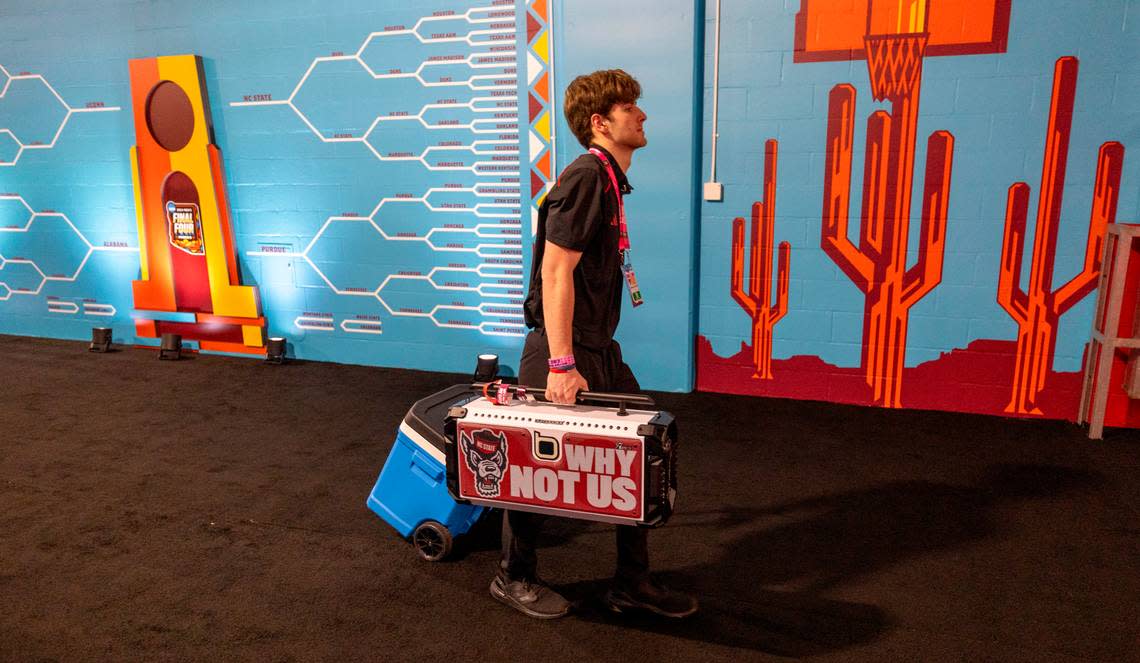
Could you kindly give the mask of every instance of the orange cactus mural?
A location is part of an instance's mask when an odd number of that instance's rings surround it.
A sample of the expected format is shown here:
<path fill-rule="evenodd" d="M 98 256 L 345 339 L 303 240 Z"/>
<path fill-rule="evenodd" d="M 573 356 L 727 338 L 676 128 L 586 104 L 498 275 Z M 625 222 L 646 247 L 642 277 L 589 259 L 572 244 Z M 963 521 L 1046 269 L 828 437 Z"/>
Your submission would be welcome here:
<path fill-rule="evenodd" d="M 864 318 L 862 364 L 875 404 L 900 408 L 901 379 L 904 363 L 909 309 L 941 282 L 954 136 L 942 130 L 929 137 L 918 260 L 909 270 L 905 264 L 909 232 L 911 177 L 910 165 L 914 150 L 912 132 L 907 154 L 903 155 L 893 115 L 879 110 L 869 119 L 860 243 L 858 248 L 847 237 L 855 98 L 854 87 L 839 84 L 830 95 L 831 116 L 828 129 L 821 247 L 866 296 Z"/>
<path fill-rule="evenodd" d="M 763 200 L 754 203 L 751 212 L 751 233 L 748 290 L 744 289 L 744 219 L 737 217 L 733 223 L 731 290 L 732 297 L 749 315 L 752 321 L 752 345 L 755 370 L 753 378 L 772 379 L 772 342 L 774 325 L 786 315 L 789 278 L 790 244 L 786 241 L 779 244 L 776 303 L 772 304 L 772 260 L 775 218 L 775 194 L 778 145 L 774 139 L 765 143 L 765 161 L 763 179 Z"/>
<path fill-rule="evenodd" d="M 921 216 L 919 255 L 914 267 L 906 267 L 923 61 L 929 55 L 1004 52 L 1009 20 L 1009 0 L 854 0 L 844 3 L 803 0 L 796 22 L 795 62 L 866 59 L 875 101 L 890 101 L 891 111 L 875 111 L 868 120 L 868 128 L 859 247 L 847 237 L 856 92 L 850 84 L 835 85 L 830 94 L 821 236 L 821 247 L 865 295 L 862 367 L 875 404 L 900 408 L 909 309 L 941 282 L 954 137 L 946 131 L 936 131 L 929 136 Z"/>
<path fill-rule="evenodd" d="M 1019 181 L 1009 188 L 1001 260 L 997 302 L 1019 324 L 1011 400 L 1004 410 L 1008 413 L 1041 415 L 1038 401 L 1055 354 L 1057 324 L 1059 317 L 1095 288 L 1103 257 L 1103 244 L 1107 225 L 1115 220 L 1123 162 L 1124 148 L 1119 142 L 1107 142 L 1100 146 L 1083 270 L 1058 289 L 1053 289 L 1054 266 L 1079 63 L 1076 57 L 1062 57 L 1056 62 L 1043 161 L 1041 186 L 1028 291 L 1020 287 L 1029 194 L 1029 185 Z"/>

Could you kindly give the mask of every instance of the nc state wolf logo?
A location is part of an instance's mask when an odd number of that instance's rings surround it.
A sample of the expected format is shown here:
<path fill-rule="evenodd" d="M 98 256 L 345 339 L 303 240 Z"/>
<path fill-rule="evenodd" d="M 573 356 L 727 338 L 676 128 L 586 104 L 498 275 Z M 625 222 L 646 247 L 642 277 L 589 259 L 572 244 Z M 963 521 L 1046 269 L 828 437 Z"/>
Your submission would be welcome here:
<path fill-rule="evenodd" d="M 490 498 L 500 496 L 500 483 L 507 465 L 507 442 L 505 434 L 487 429 L 479 429 L 470 436 L 463 432 L 460 437 L 461 451 L 469 468 L 475 475 L 475 486 L 480 496 Z"/>

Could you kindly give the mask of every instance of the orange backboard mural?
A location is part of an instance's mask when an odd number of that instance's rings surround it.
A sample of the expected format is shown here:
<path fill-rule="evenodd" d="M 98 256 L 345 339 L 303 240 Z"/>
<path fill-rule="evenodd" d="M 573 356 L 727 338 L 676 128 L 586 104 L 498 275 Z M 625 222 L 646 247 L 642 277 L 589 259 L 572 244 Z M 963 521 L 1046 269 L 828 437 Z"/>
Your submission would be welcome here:
<path fill-rule="evenodd" d="M 1011 0 L 802 0 L 795 24 L 794 62 L 815 62 L 862 59 L 866 58 L 864 36 L 871 34 L 930 32 L 925 56 L 995 53 L 1005 52 L 1010 18 Z"/>

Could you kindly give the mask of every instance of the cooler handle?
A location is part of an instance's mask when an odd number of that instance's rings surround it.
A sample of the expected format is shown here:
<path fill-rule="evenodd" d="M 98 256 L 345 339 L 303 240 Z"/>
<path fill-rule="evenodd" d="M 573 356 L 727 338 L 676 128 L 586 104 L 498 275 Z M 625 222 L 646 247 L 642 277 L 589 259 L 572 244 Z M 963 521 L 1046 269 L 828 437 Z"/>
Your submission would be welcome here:
<path fill-rule="evenodd" d="M 582 403 L 589 402 L 614 404 L 618 406 L 618 416 L 627 416 L 627 405 L 634 405 L 645 406 L 649 408 L 655 408 L 656 404 L 651 397 L 640 394 L 631 394 L 600 392 L 580 391 L 577 395 L 577 402 Z M 521 388 L 525 389 L 527 393 L 532 395 L 541 400 L 546 400 L 544 396 L 545 389 L 523 385 Z M 489 383 L 473 383 L 472 388 L 482 393 Z M 519 389 L 518 385 L 505 385 L 510 389 Z"/>

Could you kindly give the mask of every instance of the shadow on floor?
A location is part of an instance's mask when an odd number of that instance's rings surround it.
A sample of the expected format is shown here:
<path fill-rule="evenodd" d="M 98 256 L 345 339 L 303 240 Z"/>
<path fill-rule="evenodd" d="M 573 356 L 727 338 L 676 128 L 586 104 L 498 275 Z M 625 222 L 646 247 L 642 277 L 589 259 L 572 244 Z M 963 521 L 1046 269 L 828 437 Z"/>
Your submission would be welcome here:
<path fill-rule="evenodd" d="M 676 622 L 650 616 L 615 615 L 602 604 L 608 578 L 557 587 L 575 601 L 580 619 L 621 625 L 639 630 L 792 657 L 815 655 L 872 641 L 890 630 L 892 618 L 879 607 L 829 599 L 824 594 L 882 570 L 940 552 L 969 545 L 995 534 L 994 509 L 1016 501 L 1050 497 L 1097 486 L 1104 481 L 1100 474 L 1049 465 L 993 465 L 972 485 L 960 486 L 922 481 L 895 481 L 864 489 L 756 508 L 728 508 L 714 512 L 681 514 L 666 527 L 688 530 L 686 540 L 719 541 L 719 555 L 658 577 L 666 584 L 698 593 L 703 609 L 692 619 Z M 558 527 L 559 532 L 570 537 L 582 528 Z M 931 561 L 930 573 L 940 572 Z"/>

